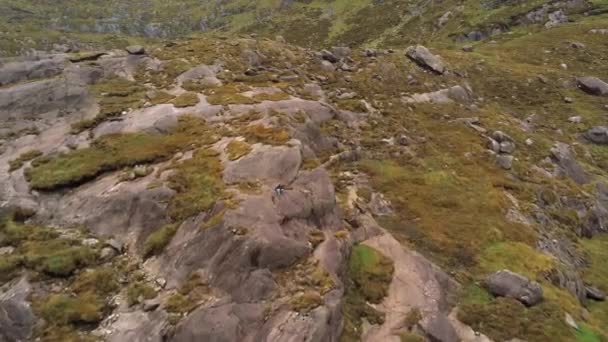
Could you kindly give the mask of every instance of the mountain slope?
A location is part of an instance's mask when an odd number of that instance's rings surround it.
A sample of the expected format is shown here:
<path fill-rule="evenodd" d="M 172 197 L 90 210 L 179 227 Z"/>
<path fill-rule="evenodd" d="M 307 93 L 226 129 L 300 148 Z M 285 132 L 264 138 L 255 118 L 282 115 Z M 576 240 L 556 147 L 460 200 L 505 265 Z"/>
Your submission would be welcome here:
<path fill-rule="evenodd" d="M 606 9 L 607 3 L 601 0 L 533 1 L 467 1 L 391 0 L 376 2 L 369 0 L 343 1 L 257 1 L 253 3 L 241 1 L 163 1 L 145 0 L 129 1 L 107 0 L 91 3 L 65 0 L 49 2 L 22 0 L 8 0 L 1 5 L 0 24 L 4 54 L 15 53 L 18 49 L 42 44 L 48 48 L 54 43 L 84 33 L 99 33 L 111 36 L 124 35 L 164 38 L 206 32 L 241 33 L 252 32 L 272 38 L 280 34 L 290 42 L 303 46 L 319 46 L 333 44 L 380 46 L 406 46 L 414 42 L 440 41 L 449 43 L 454 40 L 479 40 L 521 25 L 552 26 L 576 17 L 583 13 L 601 15 Z M 78 38 L 100 44 L 111 44 L 112 40 L 100 42 L 95 36 L 87 35 Z M 47 32 L 43 38 L 39 36 L 40 31 Z M 58 32 L 51 35 L 47 31 Z"/>
<path fill-rule="evenodd" d="M 0 340 L 106 341 L 461 341 L 604 341 L 608 335 L 608 275 L 605 263 L 608 210 L 608 99 L 608 14 L 601 12 L 605 2 L 557 1 L 524 21 L 520 15 L 540 7 L 542 1 L 472 2 L 407 2 L 314 2 L 257 3 L 255 10 L 237 2 L 205 4 L 244 11 L 224 10 L 225 31 L 219 35 L 151 39 L 122 35 L 61 34 L 82 50 L 0 59 L 0 310 L 20 313 L 0 317 Z M 45 17 L 32 6 L 13 1 L 10 19 L 14 25 L 47 25 Z M 316 45 L 342 41 L 354 46 L 316 49 L 266 37 L 280 34 L 287 40 Z M 124 4 L 123 14 L 161 8 L 153 2 Z M 331 11 L 324 33 L 306 32 L 306 21 L 318 23 Z M 75 2 L 67 21 L 78 22 L 86 11 Z M 259 12 L 270 20 L 261 24 L 242 17 Z M 97 9 L 93 3 L 89 10 L 104 19 L 114 8 Z M 177 9 L 182 2 L 171 2 L 155 19 Z M 133 40 L 147 43 L 144 47 L 123 48 Z M 448 9 L 453 13 L 443 25 L 436 26 Z M 243 37 L 229 30 L 258 33 Z M 35 26 L 29 31 L 47 38 Z"/>

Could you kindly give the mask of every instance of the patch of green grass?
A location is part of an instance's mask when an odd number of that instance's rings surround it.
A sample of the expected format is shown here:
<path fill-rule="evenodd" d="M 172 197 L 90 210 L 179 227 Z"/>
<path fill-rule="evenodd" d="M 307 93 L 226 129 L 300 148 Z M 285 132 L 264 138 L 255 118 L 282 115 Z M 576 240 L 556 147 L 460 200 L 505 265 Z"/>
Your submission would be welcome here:
<path fill-rule="evenodd" d="M 8 255 L 2 255 L 0 258 L 0 281 L 7 281 L 13 278 L 19 269 L 21 262 L 19 257 Z"/>
<path fill-rule="evenodd" d="M 222 177 L 223 168 L 221 162 L 218 157 L 218 153 L 212 150 L 201 149 L 195 152 L 192 158 L 184 161 L 176 165 L 175 172 L 169 177 L 169 186 L 177 192 L 169 204 L 169 214 L 174 220 L 179 221 L 210 209 L 217 200 L 225 196 L 224 190 L 225 186 Z"/>
<path fill-rule="evenodd" d="M 198 95 L 194 93 L 188 92 L 180 95 L 175 98 L 172 102 L 175 107 L 180 108 L 190 107 L 194 106 L 200 102 Z"/>
<path fill-rule="evenodd" d="M 386 295 L 391 282 L 394 269 L 392 261 L 373 248 L 365 245 L 357 245 L 353 248 L 351 257 L 349 261 L 349 275 L 352 280 L 366 300 L 372 303 L 379 303 Z"/>
<path fill-rule="evenodd" d="M 43 155 L 43 153 L 38 150 L 30 150 L 30 151 L 23 153 L 16 159 L 9 161 L 9 172 L 11 172 L 21 168 L 25 163 L 29 161 L 39 157 Z"/>
<path fill-rule="evenodd" d="M 402 239 L 408 240 L 421 250 L 433 256 L 440 264 L 451 267 L 472 267 L 479 260 L 478 255 L 484 248 L 500 241 L 509 240 L 530 243 L 534 243 L 534 231 L 520 224 L 506 221 L 503 212 L 508 206 L 502 187 L 506 182 L 490 168 L 496 168 L 482 161 L 472 162 L 462 159 L 457 160 L 441 151 L 439 155 L 432 155 L 415 163 L 399 163 L 389 160 L 364 160 L 359 163 L 360 167 L 371 176 L 374 189 L 383 193 L 392 203 L 397 217 L 381 219 L 381 224 Z M 476 146 L 479 142 L 465 142 L 466 138 L 453 132 L 451 139 L 462 138 L 460 145 Z M 439 147 L 425 146 L 429 151 Z M 453 127 L 453 131 L 459 128 Z"/>
<path fill-rule="evenodd" d="M 62 238 L 48 241 L 26 241 L 19 248 L 24 257 L 23 262 L 26 267 L 45 273 L 51 276 L 62 277 L 70 276 L 77 269 L 93 264 L 96 260 L 96 253 L 90 248 L 86 246 L 81 246 L 71 241 Z"/>
<path fill-rule="evenodd" d="M 26 176 L 33 188 L 39 190 L 52 190 L 64 187 L 76 186 L 95 178 L 105 172 L 112 171 L 127 167 L 169 159 L 178 151 L 209 142 L 215 135 L 210 134 L 207 125 L 200 119 L 189 117 L 181 117 L 177 128 L 173 133 L 166 135 L 143 133 L 115 134 L 102 137 L 94 141 L 90 147 L 57 156 L 41 164 L 26 170 Z"/>
<path fill-rule="evenodd" d="M 277 91 L 279 92 L 267 93 L 263 93 L 255 95 L 253 98 L 256 102 L 271 101 L 280 101 L 287 100 L 291 97 L 287 94 L 281 91 Z"/>
<path fill-rule="evenodd" d="M 247 142 L 239 140 L 232 140 L 228 145 L 226 149 L 228 159 L 232 161 L 237 160 L 246 155 L 250 153 L 252 149 L 250 145 Z"/>
<path fill-rule="evenodd" d="M 462 305 L 459 309 L 458 317 L 464 323 L 471 326 L 475 331 L 479 331 L 498 341 L 508 340 L 512 338 L 518 338 L 533 342 L 549 341 L 559 335 L 561 341 L 575 341 L 574 332 L 563 321 L 565 314 L 560 307 L 550 302 L 544 302 L 536 306 L 528 308 L 514 299 L 498 298 L 490 302 L 481 304 L 475 303 Z"/>
<path fill-rule="evenodd" d="M 241 94 L 243 92 L 248 90 L 248 87 L 246 87 L 235 85 L 225 85 L 225 86 L 214 88 L 206 91 L 206 99 L 209 104 L 216 105 L 248 104 L 254 104 L 259 101 Z"/>
<path fill-rule="evenodd" d="M 271 145 L 282 145 L 290 140 L 290 135 L 285 129 L 276 127 L 267 127 L 258 123 L 257 125 L 248 126 L 244 128 L 242 134 L 250 141 L 256 143 L 261 143 Z"/>
<path fill-rule="evenodd" d="M 80 273 L 71 285 L 72 290 L 77 293 L 94 293 L 102 296 L 106 296 L 117 291 L 120 287 L 117 278 L 117 271 L 109 267 L 101 267 L 95 269 Z"/>
<path fill-rule="evenodd" d="M 145 258 L 150 257 L 154 255 L 160 254 L 169 243 L 179 228 L 179 224 L 167 224 L 157 230 L 151 234 L 147 237 L 144 243 L 143 250 L 143 254 Z"/>
<path fill-rule="evenodd" d="M 175 96 L 168 93 L 164 91 L 156 91 L 152 93 L 152 94 L 149 98 L 150 103 L 154 105 L 170 103 L 174 98 L 175 100 Z"/>
<path fill-rule="evenodd" d="M 604 341 L 604 339 L 588 326 L 585 324 L 580 323 L 582 324 L 579 325 L 579 330 L 576 331 L 576 340 L 579 342 L 600 342 Z"/>
<path fill-rule="evenodd" d="M 372 324 L 382 324 L 384 321 L 384 315 L 373 308 L 367 303 L 379 303 L 386 295 L 391 282 L 394 269 L 392 261 L 376 250 L 368 246 L 359 244 L 353 247 L 349 261 L 348 268 L 348 280 L 345 296 L 345 303 L 342 308 L 342 312 L 345 318 L 344 323 L 345 326 L 341 338 L 342 342 L 360 341 L 361 327 L 364 318 Z"/>
<path fill-rule="evenodd" d="M 35 311 L 52 326 L 64 326 L 70 324 L 95 323 L 99 322 L 103 317 L 104 305 L 100 298 L 89 293 L 78 296 L 71 296 L 63 294 L 53 294 L 39 302 L 35 302 L 34 307 Z"/>
<path fill-rule="evenodd" d="M 552 256 L 540 252 L 528 245 L 517 242 L 502 242 L 490 246 L 483 251 L 479 258 L 479 268 L 481 274 L 490 274 L 503 269 L 507 269 L 525 276 L 531 279 L 541 278 L 554 268 L 557 262 Z"/>
<path fill-rule="evenodd" d="M 608 236 L 603 235 L 594 238 L 581 240 L 582 247 L 587 257 L 588 264 L 586 268 L 582 271 L 584 279 L 586 282 L 595 286 L 604 291 L 608 292 L 608 269 L 606 266 L 606 260 L 608 260 Z"/>

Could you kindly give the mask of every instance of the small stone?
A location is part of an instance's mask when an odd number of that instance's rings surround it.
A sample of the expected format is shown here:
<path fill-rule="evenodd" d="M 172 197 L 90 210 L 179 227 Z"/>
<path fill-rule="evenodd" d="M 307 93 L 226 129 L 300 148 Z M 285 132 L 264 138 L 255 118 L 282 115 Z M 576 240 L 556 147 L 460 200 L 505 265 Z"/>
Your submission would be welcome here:
<path fill-rule="evenodd" d="M 322 50 L 321 53 L 321 58 L 332 63 L 337 63 L 339 60 L 339 58 L 331 52 L 327 50 Z"/>
<path fill-rule="evenodd" d="M 549 79 L 546 77 L 542 75 L 538 75 L 537 77 L 540 82 L 544 84 L 548 84 L 549 83 Z"/>
<path fill-rule="evenodd" d="M 500 143 L 500 151 L 501 153 L 512 154 L 515 150 L 515 144 L 512 142 L 508 141 L 504 141 Z"/>
<path fill-rule="evenodd" d="M 534 142 L 533 141 L 531 138 L 529 138 L 525 140 L 525 144 L 528 146 L 532 146 Z"/>
<path fill-rule="evenodd" d="M 401 134 L 398 138 L 397 136 L 397 143 L 402 146 L 408 146 L 412 144 L 412 140 L 406 135 L 405 134 Z"/>
<path fill-rule="evenodd" d="M 167 282 L 166 281 L 164 278 L 157 278 L 155 281 L 158 286 L 162 288 L 164 288 L 165 287 Z"/>
<path fill-rule="evenodd" d="M 466 45 L 462 47 L 462 50 L 465 52 L 473 52 L 474 49 L 472 45 Z"/>
<path fill-rule="evenodd" d="M 114 258 L 114 257 L 118 255 L 117 251 L 114 248 L 110 247 L 104 247 L 100 252 L 100 259 L 105 262 L 110 260 Z"/>
<path fill-rule="evenodd" d="M 134 55 L 140 55 L 145 54 L 145 49 L 143 46 L 139 45 L 131 45 L 133 46 L 129 46 L 125 49 L 129 54 Z"/>
<path fill-rule="evenodd" d="M 133 172 L 135 178 L 139 178 L 144 177 L 148 175 L 152 172 L 153 169 L 152 168 L 145 165 L 139 165 L 134 167 Z"/>
<path fill-rule="evenodd" d="M 285 76 L 280 76 L 279 79 L 284 82 L 295 82 L 299 80 L 299 76 L 297 75 L 283 75 Z"/>
<path fill-rule="evenodd" d="M 568 121 L 572 123 L 577 123 L 577 124 L 582 122 L 582 117 L 580 116 L 573 116 L 568 118 Z"/>
<path fill-rule="evenodd" d="M 161 302 L 160 298 L 153 298 L 155 299 L 144 300 L 143 303 L 143 310 L 146 312 L 154 311 L 155 310 L 160 306 Z"/>
<path fill-rule="evenodd" d="M 577 330 L 580 328 L 572 316 L 568 313 L 566 313 L 565 316 L 565 321 L 567 325 Z"/>
<path fill-rule="evenodd" d="M 513 140 L 510 136 L 505 133 L 501 131 L 496 131 L 492 133 L 492 138 L 498 142 L 500 143 L 506 141 L 514 142 L 513 141 Z"/>
<path fill-rule="evenodd" d="M 330 62 L 326 60 L 323 60 L 321 63 L 321 68 L 323 71 L 330 72 L 334 72 L 335 70 L 335 66 Z"/>
<path fill-rule="evenodd" d="M 577 42 L 573 42 L 569 45 L 573 48 L 576 49 L 584 49 L 586 47 L 583 43 Z"/>
<path fill-rule="evenodd" d="M 259 73 L 257 71 L 251 68 L 249 68 L 243 73 L 247 76 L 255 76 Z"/>
<path fill-rule="evenodd" d="M 564 97 L 564 102 L 569 103 L 569 104 L 574 102 L 574 100 L 570 97 Z"/>
<path fill-rule="evenodd" d="M 94 238 L 89 238 L 82 241 L 83 246 L 84 245 L 90 247 L 97 245 L 99 242 L 100 241 Z"/>
<path fill-rule="evenodd" d="M 489 149 L 495 153 L 500 153 L 500 143 L 499 143 L 495 140 L 491 138 L 489 138 L 488 141 L 488 149 Z"/>
<path fill-rule="evenodd" d="M 502 154 L 497 156 L 497 163 L 502 169 L 509 170 L 512 168 L 514 157 L 511 155 L 506 154 Z"/>
<path fill-rule="evenodd" d="M 560 67 L 565 70 L 569 69 L 568 68 L 567 64 L 563 63 L 559 65 L 561 66 Z"/>
<path fill-rule="evenodd" d="M 107 241 L 106 240 L 106 245 L 110 246 L 111 247 L 117 251 L 118 253 L 122 253 L 124 249 L 124 244 L 119 240 L 115 239 L 111 239 Z"/>
<path fill-rule="evenodd" d="M 13 253 L 15 249 L 15 248 L 11 246 L 8 246 L 0 248 L 0 256 L 4 255 L 8 255 Z"/>

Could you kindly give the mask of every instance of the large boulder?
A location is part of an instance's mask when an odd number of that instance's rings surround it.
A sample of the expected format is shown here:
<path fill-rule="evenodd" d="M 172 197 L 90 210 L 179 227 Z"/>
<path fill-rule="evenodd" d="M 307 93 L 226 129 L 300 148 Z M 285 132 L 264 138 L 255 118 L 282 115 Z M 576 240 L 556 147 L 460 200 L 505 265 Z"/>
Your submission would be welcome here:
<path fill-rule="evenodd" d="M 0 294 L 0 341 L 25 341 L 30 340 L 33 331 L 33 327 L 36 321 L 30 305 L 27 299 L 31 291 L 31 287 L 27 279 L 23 278 L 5 292 Z"/>
<path fill-rule="evenodd" d="M 532 306 L 541 302 L 543 298 L 543 292 L 541 286 L 536 282 L 530 280 L 523 276 L 508 270 L 501 270 L 489 276 L 486 280 L 486 285 L 490 293 L 496 296 L 513 298 L 528 306 Z"/>
<path fill-rule="evenodd" d="M 245 336 L 258 328 L 264 317 L 264 305 L 260 304 L 234 304 L 233 303 L 209 307 L 203 307 L 195 311 L 177 327 L 173 341 L 185 342 L 206 341 L 223 342 L 242 341 Z"/>
<path fill-rule="evenodd" d="M 588 140 L 596 144 L 604 144 L 602 145 L 608 144 L 608 127 L 606 126 L 595 126 L 588 130 L 584 135 Z"/>
<path fill-rule="evenodd" d="M 608 96 L 608 83 L 607 83 L 596 77 L 581 77 L 576 79 L 579 87 L 584 91 L 589 94 L 597 96 Z"/>
<path fill-rule="evenodd" d="M 421 66 L 432 71 L 436 73 L 441 74 L 445 73 L 446 67 L 440 57 L 433 54 L 425 47 L 421 45 L 418 45 L 409 47 L 406 51 L 406 55 L 415 62 Z"/>
<path fill-rule="evenodd" d="M 551 150 L 551 159 L 555 162 L 558 167 L 558 170 L 579 184 L 584 184 L 589 182 L 589 177 L 586 173 L 582 167 L 577 161 L 572 153 L 569 145 L 562 143 L 557 142 Z"/>

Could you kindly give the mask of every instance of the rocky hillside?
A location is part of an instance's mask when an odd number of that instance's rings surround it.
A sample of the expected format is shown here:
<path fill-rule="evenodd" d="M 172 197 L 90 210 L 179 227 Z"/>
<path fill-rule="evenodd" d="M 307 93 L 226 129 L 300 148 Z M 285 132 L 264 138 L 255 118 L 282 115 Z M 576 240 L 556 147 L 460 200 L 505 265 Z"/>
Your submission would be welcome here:
<path fill-rule="evenodd" d="M 102 46 L 114 48 L 125 46 L 137 36 L 148 39 L 176 38 L 186 35 L 252 33 L 271 38 L 281 35 L 289 42 L 301 46 L 320 48 L 333 45 L 380 47 L 406 47 L 412 44 L 432 42 L 450 45 L 455 41 L 479 41 L 501 33 L 522 34 L 556 26 L 587 16 L 597 16 L 608 12 L 608 3 L 604 0 L 388 0 L 381 1 L 363 0 L 296 0 L 241 1 L 237 0 L 207 1 L 195 0 L 108 0 L 89 2 L 70 0 L 41 1 L 37 0 L 4 0 L 0 5 L 0 56 L 24 53 L 33 48 L 62 51 Z"/>
<path fill-rule="evenodd" d="M 12 0 L 2 4 L 3 36 L 17 45 L 3 50 L 9 55 L 35 46 L 48 49 L 0 59 L 0 341 L 443 341 L 604 341 L 608 339 L 608 234 L 608 14 L 603 13 L 606 1 L 538 1 L 426 2 L 259 1 L 254 9 L 244 2 L 211 2 L 198 7 L 188 1 L 116 3 L 114 7 L 65 1 L 66 6 Z M 194 31 L 204 16 L 206 28 L 226 31 L 220 36 L 171 37 Z M 162 41 L 135 36 L 157 21 L 167 35 Z M 90 28 L 110 17 L 116 18 L 116 31 L 96 36 Z M 174 10 L 186 16 L 163 21 Z M 42 35 L 40 27 L 62 30 Z M 185 2 L 197 11 L 183 11 Z"/>

